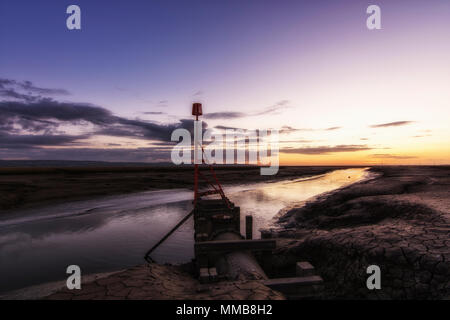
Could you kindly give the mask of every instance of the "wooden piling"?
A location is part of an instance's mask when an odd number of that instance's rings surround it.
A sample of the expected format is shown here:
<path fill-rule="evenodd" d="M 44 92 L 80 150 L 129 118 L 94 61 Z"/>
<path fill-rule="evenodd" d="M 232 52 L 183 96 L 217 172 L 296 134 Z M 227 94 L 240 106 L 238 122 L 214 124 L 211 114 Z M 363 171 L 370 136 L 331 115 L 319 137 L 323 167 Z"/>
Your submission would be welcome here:
<path fill-rule="evenodd" d="M 246 229 L 246 238 L 247 240 L 251 240 L 253 236 L 253 219 L 252 215 L 246 215 L 246 225 L 245 223 Z"/>

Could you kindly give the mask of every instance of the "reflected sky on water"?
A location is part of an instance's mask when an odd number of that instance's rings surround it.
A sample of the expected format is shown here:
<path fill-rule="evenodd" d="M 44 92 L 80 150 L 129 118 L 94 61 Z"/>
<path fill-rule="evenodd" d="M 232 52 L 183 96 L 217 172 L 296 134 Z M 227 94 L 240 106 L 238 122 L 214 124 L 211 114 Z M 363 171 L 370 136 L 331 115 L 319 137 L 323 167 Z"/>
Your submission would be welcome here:
<path fill-rule="evenodd" d="M 3 215 L 0 221 L 0 292 L 51 281 L 67 278 L 65 271 L 68 265 L 75 264 L 80 266 L 83 274 L 112 271 L 144 263 L 143 257 L 146 251 L 192 209 L 192 192 L 185 189 L 172 189 L 106 197 L 85 201 L 80 201 L 35 209 L 20 210 Z M 227 195 L 236 205 L 241 207 L 241 228 L 243 233 L 245 215 L 252 214 L 254 218 L 254 237 L 259 239 L 259 229 L 273 226 L 278 212 L 284 208 L 298 204 L 307 199 L 322 193 L 330 191 L 360 180 L 368 174 L 364 169 L 353 169 L 337 170 L 329 173 L 312 177 L 274 182 L 230 186 L 224 188 Z M 154 252 L 152 256 L 157 262 L 168 262 L 177 263 L 189 261 L 193 256 L 193 221 L 190 219 L 181 227 Z"/>

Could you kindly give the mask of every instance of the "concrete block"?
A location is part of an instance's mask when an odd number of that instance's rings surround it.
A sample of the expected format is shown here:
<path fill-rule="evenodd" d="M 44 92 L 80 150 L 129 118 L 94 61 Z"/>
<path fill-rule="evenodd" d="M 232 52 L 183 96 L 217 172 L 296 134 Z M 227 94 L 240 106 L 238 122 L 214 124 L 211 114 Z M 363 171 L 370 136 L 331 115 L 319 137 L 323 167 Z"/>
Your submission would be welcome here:
<path fill-rule="evenodd" d="M 303 261 L 301 262 L 297 262 L 296 267 L 296 276 L 301 277 L 313 276 L 315 274 L 315 270 L 313 266 L 308 262 L 307 261 Z"/>
<path fill-rule="evenodd" d="M 214 266 L 213 268 L 209 268 L 209 278 L 210 282 L 217 282 L 218 280 L 218 275 L 217 270 Z"/>
<path fill-rule="evenodd" d="M 203 284 L 209 282 L 209 272 L 208 268 L 200 268 L 199 275 L 199 282 Z"/>

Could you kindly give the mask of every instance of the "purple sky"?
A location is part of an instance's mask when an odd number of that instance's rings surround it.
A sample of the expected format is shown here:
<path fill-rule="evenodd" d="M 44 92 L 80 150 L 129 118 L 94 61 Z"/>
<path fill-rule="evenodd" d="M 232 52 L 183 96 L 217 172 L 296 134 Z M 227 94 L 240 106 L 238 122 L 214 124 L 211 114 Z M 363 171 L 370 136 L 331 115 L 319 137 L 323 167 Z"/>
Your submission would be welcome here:
<path fill-rule="evenodd" d="M 216 113 L 205 120 L 209 127 L 224 126 L 254 129 L 291 127 L 283 137 L 284 162 L 291 164 L 336 163 L 450 163 L 449 137 L 450 29 L 450 2 L 445 0 L 423 1 L 265 1 L 261 0 L 171 1 L 43 1 L 3 0 L 0 4 L 0 86 L 0 159 L 67 159 L 121 161 L 158 161 L 167 159 L 166 139 L 174 128 L 191 126 L 189 122 L 179 120 L 190 118 L 190 103 L 201 100 L 207 113 Z M 82 30 L 68 30 L 65 25 L 66 7 L 71 4 L 80 5 L 82 13 Z M 369 31 L 366 27 L 366 7 L 371 4 L 380 5 L 382 15 L 382 30 Z M 403 125 L 373 126 L 398 122 Z"/>

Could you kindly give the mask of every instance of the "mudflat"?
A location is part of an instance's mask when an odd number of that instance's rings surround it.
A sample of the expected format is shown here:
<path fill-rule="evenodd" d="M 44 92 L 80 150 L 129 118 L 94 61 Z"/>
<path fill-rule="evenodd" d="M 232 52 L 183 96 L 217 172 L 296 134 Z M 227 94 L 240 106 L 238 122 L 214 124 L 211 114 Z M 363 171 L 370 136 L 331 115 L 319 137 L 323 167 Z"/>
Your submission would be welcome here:
<path fill-rule="evenodd" d="M 192 166 L 181 166 L 168 165 L 164 166 L 153 166 L 75 167 L 6 167 L 0 168 L 0 213 L 19 208 L 54 204 L 68 201 L 89 199 L 101 196 L 120 194 L 150 190 L 180 188 L 192 188 L 194 175 Z M 260 168 L 255 166 L 215 166 L 216 175 L 222 184 L 231 184 L 279 180 L 321 174 L 344 167 L 280 167 L 278 174 L 271 176 L 260 176 Z M 209 168 L 204 166 L 201 170 L 205 176 L 209 175 Z"/>
<path fill-rule="evenodd" d="M 292 208 L 279 218 L 281 229 L 264 231 L 265 236 L 277 238 L 277 248 L 274 253 L 273 263 L 278 277 L 292 275 L 296 271 L 291 269 L 297 261 L 310 261 L 324 280 L 326 287 L 322 298 L 401 299 L 450 299 L 450 166 L 384 166 L 370 168 L 373 178 L 356 183 L 330 193 L 324 194 L 304 204 Z M 244 299 L 278 299 L 283 297 L 255 283 L 245 284 L 245 288 L 239 283 L 219 283 L 214 288 L 217 292 L 210 291 L 194 296 L 197 286 L 191 275 L 174 266 L 164 266 L 152 265 L 150 275 L 147 266 L 140 266 L 90 284 L 92 292 L 84 292 L 78 297 L 63 290 L 49 297 L 53 299 L 164 298 L 184 298 L 186 294 L 192 298 L 211 299 L 227 298 Z M 51 190 L 56 190 L 52 183 L 56 180 L 64 199 L 71 199 L 69 182 L 76 182 L 73 190 L 79 190 L 78 196 L 86 196 L 82 188 L 101 190 L 99 194 L 115 192 L 128 192 L 158 188 L 163 184 L 166 188 L 191 187 L 192 168 L 167 169 L 163 168 L 151 168 L 146 171 L 107 172 L 77 173 L 78 169 L 70 168 L 68 172 L 53 172 L 42 175 L 29 173 L 4 175 L 24 184 L 34 176 L 34 186 L 50 185 L 48 190 L 40 195 L 49 195 Z M 233 183 L 279 179 L 324 173 L 339 167 L 282 167 L 278 177 L 260 177 L 258 168 L 242 168 L 222 168 L 216 171 L 222 182 Z M 371 265 L 378 265 L 381 271 L 381 290 L 369 290 L 366 285 L 367 269 Z M 164 280 L 167 276 L 167 282 L 176 286 L 169 295 L 159 297 L 154 294 L 156 286 L 166 287 Z M 127 182 L 115 189 L 108 186 L 114 180 Z M 124 291 L 109 290 L 108 285 L 121 287 Z M 26 197 L 28 205 L 41 204 Z M 121 282 L 135 278 L 139 280 L 129 284 Z M 132 180 L 140 177 L 142 181 L 135 184 Z M 148 288 L 141 289 L 143 281 Z M 255 290 L 263 295 L 254 296 Z M 48 201 L 55 201 L 49 196 Z"/>
<path fill-rule="evenodd" d="M 87 283 L 79 290 L 70 290 L 64 288 L 44 298 L 51 300 L 159 300 L 229 300 L 285 300 L 284 296 L 280 293 L 270 289 L 257 280 L 239 280 L 222 282 L 210 285 L 202 285 L 188 272 L 181 266 L 161 265 L 153 264 L 137 266 Z"/>
<path fill-rule="evenodd" d="M 280 220 L 285 229 L 270 233 L 271 237 L 280 237 L 284 239 L 277 252 L 277 261 L 280 271 L 294 261 L 299 261 L 306 258 L 314 264 L 326 283 L 326 296 L 330 298 L 337 297 L 347 298 L 446 299 L 450 297 L 450 166 L 397 166 L 395 167 L 374 167 L 369 169 L 378 176 L 373 179 L 354 184 L 330 194 L 323 195 L 301 207 L 290 209 Z M 368 290 L 366 286 L 367 267 L 373 264 L 381 268 L 382 290 Z"/>

